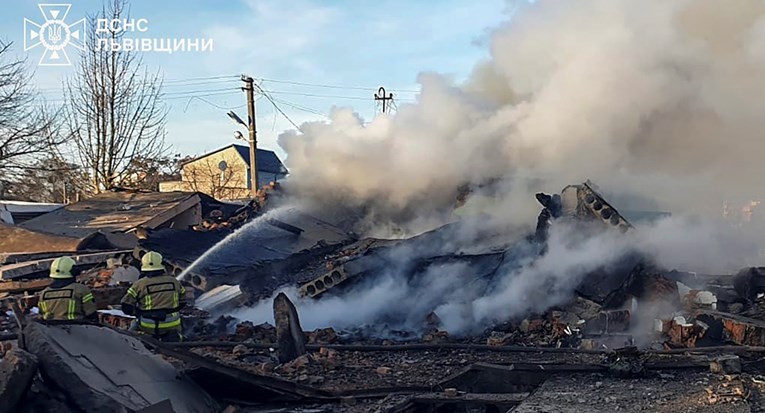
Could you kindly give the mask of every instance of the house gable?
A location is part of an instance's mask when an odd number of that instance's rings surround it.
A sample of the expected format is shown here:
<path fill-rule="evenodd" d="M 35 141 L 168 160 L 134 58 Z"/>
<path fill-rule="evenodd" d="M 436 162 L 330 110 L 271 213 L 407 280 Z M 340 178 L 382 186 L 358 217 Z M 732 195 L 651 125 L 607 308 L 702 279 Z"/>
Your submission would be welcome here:
<path fill-rule="evenodd" d="M 164 192 L 177 190 L 202 192 L 219 199 L 243 199 L 250 196 L 249 147 L 233 144 L 216 150 L 183 163 L 182 168 L 182 177 L 180 181 L 160 182 L 160 191 Z M 274 152 L 266 150 L 258 149 L 258 188 L 270 182 L 282 180 L 288 174 L 286 169 Z M 219 166 L 223 160 L 227 164 L 223 171 Z"/>
<path fill-rule="evenodd" d="M 262 149 L 257 149 L 258 171 L 272 174 L 283 175 L 288 174 L 288 171 L 279 158 L 273 151 Z M 236 144 L 232 144 L 221 148 L 188 161 L 182 164 L 183 167 L 187 164 L 199 161 L 212 156 L 215 156 L 221 152 L 235 152 L 245 165 L 249 165 L 250 161 L 249 148 L 248 146 Z"/>

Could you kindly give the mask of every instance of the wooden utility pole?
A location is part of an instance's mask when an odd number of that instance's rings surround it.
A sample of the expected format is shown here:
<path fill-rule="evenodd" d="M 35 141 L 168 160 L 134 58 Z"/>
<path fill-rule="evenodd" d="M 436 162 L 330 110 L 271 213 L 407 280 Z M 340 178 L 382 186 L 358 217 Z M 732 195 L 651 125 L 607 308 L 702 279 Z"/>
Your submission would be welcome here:
<path fill-rule="evenodd" d="M 257 156 L 256 124 L 255 115 L 254 84 L 254 79 L 248 76 L 242 75 L 242 81 L 245 82 L 245 87 L 241 88 L 247 93 L 248 115 L 249 144 L 250 162 L 251 198 L 256 198 L 258 187 Z"/>
<path fill-rule="evenodd" d="M 386 102 L 391 101 L 392 104 L 393 97 L 393 93 L 389 93 L 386 97 L 386 92 L 383 86 L 378 89 L 378 92 L 374 94 L 374 97 L 375 101 L 382 101 L 382 113 L 386 113 L 386 110 L 388 106 Z"/>

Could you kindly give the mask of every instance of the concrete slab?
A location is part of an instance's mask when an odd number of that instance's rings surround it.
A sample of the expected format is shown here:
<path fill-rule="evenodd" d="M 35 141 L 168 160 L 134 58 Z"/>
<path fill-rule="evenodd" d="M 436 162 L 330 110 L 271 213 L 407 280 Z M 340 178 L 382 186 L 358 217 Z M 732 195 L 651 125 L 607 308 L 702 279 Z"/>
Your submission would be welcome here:
<path fill-rule="evenodd" d="M 13 349 L 7 353 L 0 361 L 0 401 L 0 413 L 11 413 L 15 411 L 16 406 L 22 398 L 31 384 L 34 377 L 37 371 L 37 358 L 28 352 L 18 349 Z"/>
<path fill-rule="evenodd" d="M 243 293 L 238 285 L 219 285 L 219 286 L 199 296 L 196 300 L 194 306 L 210 313 L 220 313 L 226 311 L 230 311 L 239 306 L 243 303 L 245 298 Z"/>
<path fill-rule="evenodd" d="M 202 389 L 159 356 L 152 353 L 138 340 L 105 327 L 90 325 L 48 325 L 32 322 L 24 330 L 25 343 L 29 351 L 38 356 L 41 371 L 60 388 L 82 409 L 89 412 L 118 412 L 139 411 L 169 400 L 175 413 L 213 413 L 219 410 L 214 400 Z"/>

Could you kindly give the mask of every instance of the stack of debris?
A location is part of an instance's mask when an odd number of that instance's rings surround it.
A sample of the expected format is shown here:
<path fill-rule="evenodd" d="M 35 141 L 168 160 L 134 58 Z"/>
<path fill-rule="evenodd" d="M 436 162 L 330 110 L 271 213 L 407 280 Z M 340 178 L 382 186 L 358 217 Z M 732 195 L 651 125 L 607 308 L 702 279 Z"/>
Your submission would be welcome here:
<path fill-rule="evenodd" d="M 736 275 L 708 275 L 664 270 L 636 253 L 586 274 L 571 293 L 570 302 L 516 319 L 501 320 L 481 334 L 463 337 L 446 330 L 436 312 L 412 316 L 423 320 L 420 331 L 385 330 L 385 335 L 372 335 L 369 329 L 303 331 L 296 306 L 282 293 L 273 302 L 275 325 L 239 322 L 226 314 L 237 308 L 261 302 L 286 286 L 296 288 L 303 301 L 341 297 L 363 281 L 380 277 L 399 252 L 407 251 L 407 260 L 397 268 L 411 280 L 419 280 L 429 269 L 460 264 L 462 281 L 476 291 L 486 291 L 497 277 L 547 253 L 550 228 L 562 220 L 623 232 L 635 229 L 589 182 L 566 187 L 558 195 L 537 194 L 542 208 L 534 234 L 509 232 L 501 227 L 466 232 L 464 222 L 455 222 L 408 239 L 360 239 L 328 222 L 295 208 L 276 208 L 262 215 L 280 193 L 277 186 L 261 189 L 258 199 L 242 207 L 222 204 L 198 194 L 157 195 L 118 193 L 76 204 L 26 222 L 27 226 L 12 233 L 62 250 L 12 251 L 3 256 L 0 289 L 0 396 L 7 408 L 22 411 L 137 411 L 214 412 L 226 405 L 250 406 L 247 411 L 286 411 L 399 412 L 468 410 L 516 412 L 582 410 L 634 411 L 646 406 L 652 411 L 744 411 L 765 399 L 765 365 L 758 361 L 765 344 L 765 268 L 746 268 Z M 175 275 L 186 270 L 197 307 L 183 310 L 188 342 L 168 344 L 124 331 L 132 321 L 114 307 L 137 275 L 136 260 L 147 250 L 158 250 L 167 258 Z M 60 325 L 34 321 L 36 294 L 48 285 L 46 264 L 62 252 L 76 255 L 81 281 L 93 288 L 103 325 L 71 323 Z M 231 233 L 245 225 L 236 243 L 229 242 Z"/>

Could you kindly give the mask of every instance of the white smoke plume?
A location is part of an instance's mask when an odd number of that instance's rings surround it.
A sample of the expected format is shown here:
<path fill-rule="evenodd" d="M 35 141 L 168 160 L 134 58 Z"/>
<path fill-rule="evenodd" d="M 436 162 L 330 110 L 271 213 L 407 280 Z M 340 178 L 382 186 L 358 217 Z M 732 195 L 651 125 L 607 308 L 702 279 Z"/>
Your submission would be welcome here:
<path fill-rule="evenodd" d="M 414 282 L 398 270 L 412 257 L 392 258 L 388 271 L 349 290 L 343 296 L 296 301 L 305 329 L 328 326 L 343 328 L 388 321 L 401 328 L 418 328 L 423 317 L 434 309 L 451 333 L 472 333 L 502 320 L 564 303 L 587 271 L 619 260 L 627 250 L 642 251 L 666 268 L 726 273 L 761 262 L 762 233 L 735 233 L 706 219 L 686 218 L 681 215 L 719 216 L 723 201 L 740 202 L 763 197 L 761 162 L 765 141 L 760 135 L 765 128 L 765 3 L 760 0 L 675 0 L 640 2 L 632 0 L 539 0 L 533 3 L 513 1 L 514 15 L 492 35 L 490 60 L 478 63 L 469 81 L 459 85 L 436 73 L 419 74 L 422 92 L 415 104 L 403 105 L 395 116 L 378 117 L 367 123 L 350 109 L 335 109 L 329 122 L 311 122 L 280 137 L 292 175 L 289 181 L 301 196 L 329 204 L 368 208 L 368 233 L 380 234 L 400 225 L 412 234 L 450 219 L 458 187 L 466 183 L 479 184 L 497 177 L 505 180 L 489 194 L 488 208 L 498 224 L 532 225 L 539 208 L 532 194 L 541 187 L 550 192 L 589 179 L 612 192 L 645 197 L 677 217 L 622 235 L 609 233 L 585 239 L 559 224 L 552 230 L 547 255 L 500 274 L 492 285 L 464 284 L 467 269 L 457 265 L 432 267 Z M 234 315 L 255 321 L 271 321 L 270 299 Z"/>
<path fill-rule="evenodd" d="M 295 302 L 306 330 L 329 326 L 342 329 L 371 326 L 410 331 L 422 331 L 425 316 L 433 311 L 439 316 L 446 330 L 455 335 L 474 334 L 503 321 L 545 311 L 551 307 L 564 304 L 574 297 L 574 289 L 588 273 L 601 267 L 618 264 L 628 253 L 637 252 L 643 254 L 662 268 L 698 271 L 715 274 L 727 274 L 762 260 L 762 252 L 755 241 L 760 235 L 741 236 L 737 231 L 735 236 L 730 228 L 696 220 L 669 218 L 624 234 L 614 231 L 606 231 L 593 236 L 583 233 L 580 228 L 561 223 L 554 225 L 551 231 L 546 255 L 537 258 L 533 251 L 509 261 L 510 266 L 503 266 L 491 280 L 476 278 L 476 268 L 462 263 L 432 264 L 417 277 L 413 277 L 409 264 L 419 256 L 426 256 L 408 247 L 396 248 L 389 254 L 386 267 L 338 295 L 330 294 L 317 300 L 298 298 L 296 289 L 288 287 L 285 291 Z M 254 307 L 243 309 L 231 315 L 255 322 L 273 322 L 271 300 L 264 300 Z M 460 251 L 452 243 L 444 247 Z"/>
<path fill-rule="evenodd" d="M 744 201 L 762 196 L 760 164 L 765 142 L 760 136 L 765 127 L 765 76 L 765 3 L 759 0 L 677 0 L 642 2 L 627 0 L 543 0 L 511 2 L 515 12 L 507 23 L 492 34 L 490 60 L 478 64 L 466 84 L 454 85 L 447 77 L 432 73 L 419 74 L 422 91 L 417 103 L 403 106 L 395 116 L 374 118 L 368 125 L 349 109 L 335 109 L 331 121 L 305 123 L 299 132 L 287 132 L 280 137 L 295 186 L 318 197 L 341 198 L 345 204 L 373 205 L 378 217 L 393 216 L 393 220 L 425 215 L 452 205 L 458 185 L 468 182 L 478 183 L 494 177 L 543 178 L 552 189 L 590 179 L 605 188 L 647 196 L 658 201 L 660 207 L 675 212 L 719 214 L 723 200 Z M 525 191 L 509 191 L 505 197 L 534 202 Z M 530 217 L 508 212 L 505 218 L 527 223 Z"/>

